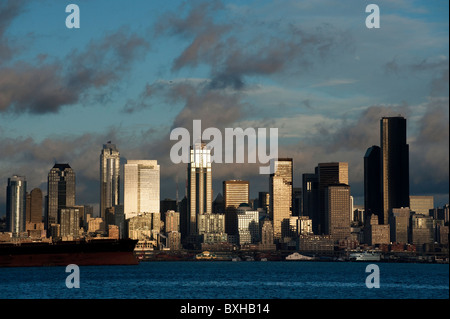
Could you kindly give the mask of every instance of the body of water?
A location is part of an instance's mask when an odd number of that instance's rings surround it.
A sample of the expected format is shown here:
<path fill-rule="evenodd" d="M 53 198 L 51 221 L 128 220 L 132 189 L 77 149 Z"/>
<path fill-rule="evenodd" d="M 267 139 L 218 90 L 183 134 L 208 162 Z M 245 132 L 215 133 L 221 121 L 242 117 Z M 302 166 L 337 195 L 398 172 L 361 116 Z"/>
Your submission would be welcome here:
<path fill-rule="evenodd" d="M 143 262 L 136 266 L 79 266 L 80 287 L 69 289 L 66 285 L 66 279 L 71 273 L 66 271 L 66 267 L 0 268 L 0 299 L 7 299 L 449 299 L 449 266 L 445 264 L 383 263 L 376 264 L 379 269 L 379 288 L 367 288 L 365 279 L 372 274 L 366 271 L 366 266 L 370 263 L 353 262 L 211 262 L 192 261 L 194 262 Z"/>

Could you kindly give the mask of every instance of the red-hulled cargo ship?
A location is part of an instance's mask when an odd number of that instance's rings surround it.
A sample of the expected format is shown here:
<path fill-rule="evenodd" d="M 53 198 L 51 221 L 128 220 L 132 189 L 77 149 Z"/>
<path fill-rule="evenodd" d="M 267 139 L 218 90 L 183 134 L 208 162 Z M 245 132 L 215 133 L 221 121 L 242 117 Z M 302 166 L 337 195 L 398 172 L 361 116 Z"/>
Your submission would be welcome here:
<path fill-rule="evenodd" d="M 0 267 L 29 267 L 52 266 L 66 266 L 70 264 L 75 264 L 79 266 L 90 265 L 135 265 L 139 263 L 134 254 L 134 250 L 137 240 L 125 239 L 116 240 L 112 239 L 95 239 L 87 241 L 83 240 L 75 241 L 65 241 L 50 243 L 22 243 L 18 244 L 10 243 L 4 243 L 0 244 Z"/>

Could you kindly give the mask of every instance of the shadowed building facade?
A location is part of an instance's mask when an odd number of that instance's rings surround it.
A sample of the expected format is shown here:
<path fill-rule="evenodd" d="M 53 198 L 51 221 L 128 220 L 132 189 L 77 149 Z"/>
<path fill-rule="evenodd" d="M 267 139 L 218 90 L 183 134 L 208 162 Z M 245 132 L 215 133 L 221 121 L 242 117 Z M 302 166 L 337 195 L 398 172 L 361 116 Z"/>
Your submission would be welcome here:
<path fill-rule="evenodd" d="M 100 217 L 106 220 L 106 209 L 120 204 L 120 154 L 115 144 L 108 143 L 103 145 L 100 157 Z"/>
<path fill-rule="evenodd" d="M 50 225 L 59 224 L 60 222 L 59 214 L 61 209 L 67 207 L 72 207 L 75 205 L 76 187 L 76 178 L 74 170 L 70 166 L 69 164 L 55 164 L 48 174 L 48 183 L 46 221 L 47 230 L 50 230 Z"/>
<path fill-rule="evenodd" d="M 409 146 L 407 143 L 407 126 L 405 117 L 397 116 L 399 117 L 383 117 L 380 122 L 381 176 L 382 174 L 381 184 L 383 219 L 383 224 L 388 224 L 389 218 L 393 208 L 409 207 Z"/>

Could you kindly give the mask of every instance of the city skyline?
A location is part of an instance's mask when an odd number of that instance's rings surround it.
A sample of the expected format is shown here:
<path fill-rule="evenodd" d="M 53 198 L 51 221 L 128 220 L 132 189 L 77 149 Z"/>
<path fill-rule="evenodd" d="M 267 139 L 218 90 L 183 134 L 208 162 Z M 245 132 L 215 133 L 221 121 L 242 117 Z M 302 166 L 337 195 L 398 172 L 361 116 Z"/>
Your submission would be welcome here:
<path fill-rule="evenodd" d="M 186 166 L 170 163 L 170 129 L 177 127 L 191 128 L 193 119 L 200 119 L 205 127 L 216 127 L 222 131 L 226 127 L 279 127 L 279 157 L 292 158 L 294 162 L 294 188 L 302 186 L 302 174 L 310 173 L 319 162 L 348 162 L 351 192 L 356 204 L 364 204 L 364 154 L 368 147 L 379 144 L 379 119 L 385 116 L 404 116 L 407 120 L 410 167 L 410 195 L 433 195 L 436 207 L 449 202 L 448 123 L 448 1 L 377 2 L 381 10 L 381 29 L 366 29 L 365 4 L 355 1 L 337 4 L 331 1 L 285 1 L 282 5 L 269 1 L 243 3 L 238 1 L 188 2 L 137 1 L 129 4 L 99 0 L 94 2 L 80 2 L 81 28 L 73 31 L 65 27 L 65 5 L 43 1 L 3 1 L 0 8 L 3 18 L 0 29 L 0 184 L 6 187 L 8 178 L 15 174 L 25 176 L 30 190 L 34 188 L 46 189 L 46 176 L 54 163 L 69 163 L 77 173 L 77 202 L 95 206 L 99 212 L 99 150 L 106 141 L 113 141 L 121 151 L 121 165 L 128 159 L 156 159 L 161 167 L 161 198 L 175 198 L 178 186 L 182 197 Z M 257 198 L 259 192 L 269 192 L 267 177 L 258 174 L 259 164 L 214 164 L 213 199 L 221 191 L 223 180 L 241 179 L 250 181 L 250 198 Z M 4 190 L 0 195 L 0 216 L 5 215 L 6 195 Z"/>

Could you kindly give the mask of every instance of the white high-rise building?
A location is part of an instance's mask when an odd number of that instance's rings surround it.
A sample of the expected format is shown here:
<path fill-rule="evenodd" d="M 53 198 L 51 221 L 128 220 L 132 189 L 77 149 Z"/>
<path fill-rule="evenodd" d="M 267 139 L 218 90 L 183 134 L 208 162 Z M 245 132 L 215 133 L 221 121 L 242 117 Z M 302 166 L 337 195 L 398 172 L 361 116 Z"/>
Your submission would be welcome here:
<path fill-rule="evenodd" d="M 158 165 L 156 160 L 128 160 L 124 167 L 124 210 L 125 218 L 128 219 L 144 213 L 160 213 L 160 166 Z"/>

